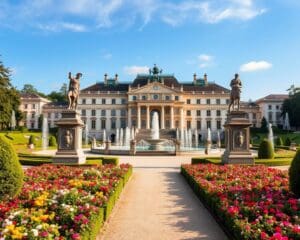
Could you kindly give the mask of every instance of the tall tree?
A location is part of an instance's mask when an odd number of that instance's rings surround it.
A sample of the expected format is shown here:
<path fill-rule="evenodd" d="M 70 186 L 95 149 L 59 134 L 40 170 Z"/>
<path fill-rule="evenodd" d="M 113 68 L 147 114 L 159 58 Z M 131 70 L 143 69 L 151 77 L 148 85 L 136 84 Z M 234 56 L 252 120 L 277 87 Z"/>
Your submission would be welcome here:
<path fill-rule="evenodd" d="M 65 82 L 60 89 L 59 91 L 52 91 L 49 95 L 48 93 L 48 98 L 53 101 L 58 102 L 66 102 L 67 100 L 67 85 Z"/>
<path fill-rule="evenodd" d="M 300 91 L 294 91 L 293 93 L 289 95 L 289 98 L 284 101 L 282 108 L 282 115 L 284 116 L 286 112 L 288 113 L 290 122 L 290 125 L 296 128 L 296 129 L 300 128 Z"/>
<path fill-rule="evenodd" d="M 0 61 L 0 129 L 4 129 L 9 127 L 11 120 L 12 111 L 14 110 L 16 113 L 17 121 L 19 121 L 22 116 L 22 115 L 19 110 L 20 101 L 20 97 L 18 91 L 11 85 L 10 76 L 10 72 L 11 72 L 9 68 L 5 67 L 1 60 Z"/>
<path fill-rule="evenodd" d="M 38 95 L 42 97 L 47 97 L 44 93 L 40 92 L 31 84 L 24 84 L 24 85 L 20 92 L 23 93 L 33 93 Z"/>

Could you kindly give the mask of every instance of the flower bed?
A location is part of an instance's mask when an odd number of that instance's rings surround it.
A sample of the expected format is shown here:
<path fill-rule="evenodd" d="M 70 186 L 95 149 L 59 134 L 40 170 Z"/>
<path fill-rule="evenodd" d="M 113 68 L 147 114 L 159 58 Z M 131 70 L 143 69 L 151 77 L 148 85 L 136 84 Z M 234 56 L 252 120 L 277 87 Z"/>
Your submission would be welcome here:
<path fill-rule="evenodd" d="M 222 165 L 208 164 L 199 164 L 197 165 L 182 165 L 181 171 L 197 195 L 212 212 L 217 219 L 230 234 L 232 238 L 239 239 L 278 239 L 282 240 L 293 239 L 300 239 L 300 201 L 289 191 L 288 182 L 288 176 L 287 172 L 261 166 Z"/>
<path fill-rule="evenodd" d="M 132 172 L 132 166 L 125 164 L 119 166 L 109 165 L 99 165 L 92 167 L 79 167 L 48 165 L 44 165 L 27 169 L 25 173 L 25 179 L 23 188 L 21 193 L 18 197 L 5 202 L 0 202 L 0 239 L 95 239 L 96 236 L 104 220 L 107 218 L 124 186 Z"/>

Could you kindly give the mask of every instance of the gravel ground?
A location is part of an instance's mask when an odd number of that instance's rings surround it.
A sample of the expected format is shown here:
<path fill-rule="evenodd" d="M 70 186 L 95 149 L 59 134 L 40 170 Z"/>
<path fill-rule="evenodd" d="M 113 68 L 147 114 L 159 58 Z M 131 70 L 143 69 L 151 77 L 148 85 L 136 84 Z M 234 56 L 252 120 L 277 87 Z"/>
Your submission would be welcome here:
<path fill-rule="evenodd" d="M 124 190 L 111 216 L 96 240 L 168 240 L 187 239 L 191 240 L 198 239 L 218 239 L 222 240 L 227 239 L 224 233 L 206 209 L 196 197 L 179 172 L 177 167 L 162 168 L 156 167 L 146 167 L 142 168 L 135 168 L 133 176 Z"/>

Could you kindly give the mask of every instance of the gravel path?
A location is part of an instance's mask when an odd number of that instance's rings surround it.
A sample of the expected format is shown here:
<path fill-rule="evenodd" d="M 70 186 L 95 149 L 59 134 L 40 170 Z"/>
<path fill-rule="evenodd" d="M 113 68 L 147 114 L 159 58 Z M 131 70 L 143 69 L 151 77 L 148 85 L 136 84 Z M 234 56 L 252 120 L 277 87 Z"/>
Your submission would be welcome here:
<path fill-rule="evenodd" d="M 143 167 L 145 168 L 135 168 L 131 179 L 125 188 L 109 220 L 96 240 L 172 240 L 183 239 L 187 240 L 204 239 L 218 239 L 222 240 L 227 239 L 225 235 L 206 209 L 196 197 L 179 172 L 178 167 L 160 168 Z"/>

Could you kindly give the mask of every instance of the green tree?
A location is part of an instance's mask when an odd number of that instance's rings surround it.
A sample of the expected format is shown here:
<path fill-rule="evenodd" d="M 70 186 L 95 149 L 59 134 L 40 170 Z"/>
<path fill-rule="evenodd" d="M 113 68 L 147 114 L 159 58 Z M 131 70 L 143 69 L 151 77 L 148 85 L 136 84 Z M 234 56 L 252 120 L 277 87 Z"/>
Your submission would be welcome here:
<path fill-rule="evenodd" d="M 300 197 L 300 150 L 298 150 L 295 156 L 292 161 L 291 165 L 289 169 L 289 182 L 290 190 L 295 193 L 297 197 Z"/>
<path fill-rule="evenodd" d="M 266 139 L 264 139 L 261 143 L 259 147 L 258 154 L 258 158 L 261 159 L 273 159 L 274 157 L 274 151 L 272 145 L 270 141 Z"/>
<path fill-rule="evenodd" d="M 42 97 L 45 97 L 46 99 L 47 95 L 43 94 L 45 93 L 40 92 L 31 84 L 24 84 L 24 85 L 20 92 L 23 93 L 29 93 L 36 94 Z"/>
<path fill-rule="evenodd" d="M 268 124 L 266 119 L 264 116 L 261 121 L 261 129 L 263 132 L 267 132 L 268 130 L 267 124 Z"/>
<path fill-rule="evenodd" d="M 0 129 L 5 129 L 9 127 L 11 119 L 11 116 L 13 109 L 16 113 L 16 117 L 17 121 L 21 120 L 22 116 L 22 115 L 19 110 L 20 101 L 20 97 L 18 91 L 11 85 L 10 74 L 10 69 L 4 66 L 4 65 L 1 60 L 0 63 Z"/>
<path fill-rule="evenodd" d="M 283 103 L 282 110 L 282 115 L 285 115 L 286 111 L 289 115 L 290 124 L 293 128 L 294 126 L 297 130 L 300 126 L 300 91 L 293 91 L 291 95 L 290 93 L 288 100 L 287 98 Z"/>
<path fill-rule="evenodd" d="M 23 182 L 23 171 L 21 166 L 17 155 L 11 144 L 7 142 L 4 138 L 0 137 L 0 193 L 0 201 L 7 198 L 8 197 L 13 197 L 19 193 L 21 189 Z"/>
<path fill-rule="evenodd" d="M 48 93 L 48 98 L 53 101 L 56 102 L 66 102 L 67 100 L 67 85 L 65 82 L 60 89 L 59 91 L 52 91 L 49 95 Z"/>

